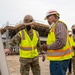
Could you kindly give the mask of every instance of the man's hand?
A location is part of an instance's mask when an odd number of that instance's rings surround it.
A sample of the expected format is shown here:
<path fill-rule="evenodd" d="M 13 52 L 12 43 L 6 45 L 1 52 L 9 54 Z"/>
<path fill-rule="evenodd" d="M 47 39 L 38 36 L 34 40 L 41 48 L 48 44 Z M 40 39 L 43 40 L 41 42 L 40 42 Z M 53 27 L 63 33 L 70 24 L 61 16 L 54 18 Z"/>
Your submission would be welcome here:
<path fill-rule="evenodd" d="M 47 59 L 46 58 L 45 54 L 42 54 L 42 60 L 43 62 Z"/>
<path fill-rule="evenodd" d="M 42 52 L 42 50 L 46 51 L 47 50 L 47 46 L 44 42 L 44 44 L 42 44 L 40 48 L 41 50 Z"/>
<path fill-rule="evenodd" d="M 4 49 L 6 55 L 9 55 L 10 51 L 9 49 Z"/>

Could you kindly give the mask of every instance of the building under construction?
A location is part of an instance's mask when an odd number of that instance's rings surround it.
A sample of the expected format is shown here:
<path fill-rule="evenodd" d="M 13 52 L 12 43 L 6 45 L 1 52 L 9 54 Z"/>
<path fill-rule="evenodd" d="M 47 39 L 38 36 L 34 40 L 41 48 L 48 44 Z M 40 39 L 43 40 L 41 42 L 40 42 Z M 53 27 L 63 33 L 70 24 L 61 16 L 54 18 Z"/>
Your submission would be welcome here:
<path fill-rule="evenodd" d="M 12 26 L 8 25 L 10 26 L 6 25 L 4 28 L 0 28 L 0 31 L 2 35 L 3 43 L 5 49 L 8 45 L 9 40 L 19 31 L 26 28 L 24 27 L 27 25 L 25 25 L 21 23 L 22 24 L 19 24 L 15 26 Z M 49 30 L 49 25 L 41 24 L 43 23 L 34 22 L 33 25 L 33 29 L 37 30 L 39 32 L 40 38 L 41 43 L 42 43 L 46 42 L 46 38 L 48 34 Z M 14 48 L 16 49 L 16 52 L 14 53 L 19 53 L 19 46 L 17 44 Z M 2 70 L 3 74 L 4 73 L 9 73 L 7 71 L 7 69 L 6 66 L 5 68 L 3 68 Z M 4 56 L 1 54 L 0 55 L 2 55 L 2 56 L 0 56 L 2 59 L 2 61 L 3 61 L 3 58 L 2 57 Z M 2 68 L 4 65 L 7 66 L 6 63 L 2 65 Z M 3 73 L 4 69 L 6 68 L 6 70 L 5 71 L 7 72 L 4 72 Z M 4 62 L 0 63 L 2 64 Z M 2 47 L 1 44 L 0 46 Z M 69 32 L 71 32 L 70 30 Z M 1 49 L 2 49 L 2 48 L 1 47 Z M 12 53 L 13 53 L 13 52 L 12 51 Z M 4 61 L 5 63 L 5 60 Z M 0 75 L 1 75 L 1 74 L 0 73 Z M 8 75 L 9 75 L 10 74 L 8 74 Z"/>
<path fill-rule="evenodd" d="M 19 31 L 23 29 L 25 29 L 26 24 L 25 26 L 22 22 L 21 24 L 19 24 L 15 26 L 12 26 L 8 25 L 10 26 L 7 25 L 3 28 L 0 29 L 2 36 L 4 48 L 6 48 L 8 45 L 9 40 Z M 37 30 L 39 32 L 41 43 L 42 43 L 46 42 L 46 38 L 48 34 L 49 29 L 49 25 L 44 24 L 36 22 L 34 22 L 33 25 L 33 29 Z M 17 52 L 19 48 L 17 44 L 14 48 L 13 46 L 13 49 L 18 49 L 16 50 Z"/>
<path fill-rule="evenodd" d="M 22 23 L 19 24 L 15 26 L 6 25 L 5 27 L 0 29 L 2 36 L 4 48 L 6 48 L 8 45 L 9 40 L 19 31 L 26 28 L 24 27 L 27 26 Z M 33 29 L 37 30 L 39 33 L 41 44 L 46 42 L 46 38 L 48 34 L 49 30 L 49 25 L 44 24 L 36 22 L 35 22 L 31 25 L 33 25 Z M 19 46 L 17 45 L 14 47 L 12 48 L 14 49 L 19 52 L 16 53 L 20 52 L 19 51 L 18 48 L 19 50 Z M 71 32 L 70 30 L 69 32 Z"/>

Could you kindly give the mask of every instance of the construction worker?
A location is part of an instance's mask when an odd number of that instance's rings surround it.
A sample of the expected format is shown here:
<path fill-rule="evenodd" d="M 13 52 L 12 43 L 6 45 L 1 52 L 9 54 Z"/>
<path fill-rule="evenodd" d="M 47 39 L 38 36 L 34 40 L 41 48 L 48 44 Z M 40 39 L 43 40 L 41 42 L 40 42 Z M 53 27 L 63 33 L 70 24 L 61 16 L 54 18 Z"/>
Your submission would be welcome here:
<path fill-rule="evenodd" d="M 68 70 L 68 75 L 71 75 L 72 73 L 72 60 L 71 58 L 69 63 Z M 72 32 L 69 32 L 69 37 L 71 45 L 72 45 L 72 40 L 71 35 L 72 37 Z"/>
<path fill-rule="evenodd" d="M 31 15 L 27 15 L 25 16 L 23 21 L 26 26 L 25 29 L 24 29 L 20 31 L 13 37 L 9 43 L 10 45 L 9 46 L 11 47 L 9 47 L 11 51 L 11 48 L 17 44 L 19 44 L 19 45 L 20 50 L 19 48 L 20 55 L 20 71 L 21 75 L 29 75 L 30 68 L 30 66 L 33 74 L 34 75 L 40 75 L 40 70 L 39 61 L 37 46 L 39 49 L 40 46 L 39 33 L 35 30 L 32 29 L 32 27 L 34 20 L 32 16 Z M 6 54 L 8 51 L 9 53 L 9 49 L 5 49 Z"/>
<path fill-rule="evenodd" d="M 59 20 L 60 16 L 58 12 L 55 10 L 49 10 L 47 13 L 45 18 L 48 22 L 50 26 L 50 30 L 48 34 L 47 43 L 48 44 L 44 44 L 41 46 L 41 50 L 47 51 L 47 58 L 50 62 L 50 67 L 49 65 L 50 69 L 50 75 L 66 75 L 66 73 L 71 57 L 72 59 L 73 51 L 71 50 L 71 46 L 69 42 L 68 37 L 69 37 L 67 31 L 68 31 L 67 28 L 66 24 L 63 22 Z"/>
<path fill-rule="evenodd" d="M 75 75 L 75 25 L 72 25 L 71 30 L 72 28 L 72 36 L 71 36 L 73 49 L 74 51 L 74 55 L 72 59 L 73 69 L 73 71 L 74 75 Z"/>

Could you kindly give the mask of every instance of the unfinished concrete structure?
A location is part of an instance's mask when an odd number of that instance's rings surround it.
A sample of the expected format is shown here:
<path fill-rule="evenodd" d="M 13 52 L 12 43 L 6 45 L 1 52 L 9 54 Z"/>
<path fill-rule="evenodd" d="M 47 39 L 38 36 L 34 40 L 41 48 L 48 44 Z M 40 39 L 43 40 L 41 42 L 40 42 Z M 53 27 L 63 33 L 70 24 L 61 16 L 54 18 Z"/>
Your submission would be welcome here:
<path fill-rule="evenodd" d="M 5 49 L 8 45 L 9 40 L 19 31 L 25 28 L 26 24 L 25 26 L 22 22 L 21 24 L 19 24 L 15 26 L 12 26 L 8 25 L 10 26 L 5 26 L 5 27 L 0 29 L 2 35 L 4 47 Z M 40 23 L 35 22 L 31 25 L 33 25 L 33 29 L 37 30 L 39 32 L 41 43 L 46 42 L 46 38 L 48 34 L 49 29 L 49 25 L 47 25 Z M 13 48 L 16 48 L 18 51 L 18 45 L 17 45 Z"/>
<path fill-rule="evenodd" d="M 11 38 L 19 31 L 25 28 L 26 25 L 22 23 L 19 24 L 15 26 L 6 25 L 5 27 L 0 29 L 2 36 L 3 40 L 4 48 L 8 46 L 8 43 Z M 31 25 L 33 25 L 33 29 L 37 30 L 38 31 L 40 36 L 41 44 L 46 42 L 46 38 L 48 34 L 49 30 L 49 25 L 44 24 L 36 22 L 35 22 Z M 18 50 L 18 46 L 17 44 L 14 48 Z M 70 29 L 69 32 L 71 32 Z"/>

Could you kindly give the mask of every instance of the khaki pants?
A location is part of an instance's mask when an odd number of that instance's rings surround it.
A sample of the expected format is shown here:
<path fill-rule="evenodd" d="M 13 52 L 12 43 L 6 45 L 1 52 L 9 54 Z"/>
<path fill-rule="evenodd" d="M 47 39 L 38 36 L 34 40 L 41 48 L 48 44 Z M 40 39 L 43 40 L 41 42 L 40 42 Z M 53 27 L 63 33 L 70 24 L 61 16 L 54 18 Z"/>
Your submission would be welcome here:
<path fill-rule="evenodd" d="M 40 72 L 40 68 L 39 64 L 38 57 L 34 57 L 36 58 L 27 58 L 29 59 L 24 58 L 20 58 L 20 69 L 21 75 L 29 75 L 30 68 L 31 68 L 33 75 L 41 75 Z"/>

